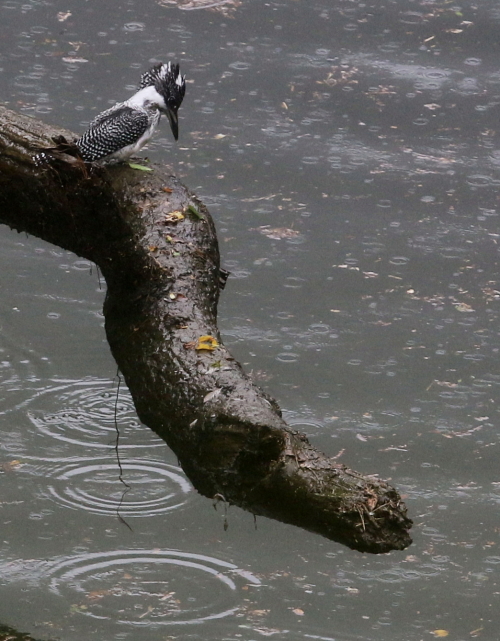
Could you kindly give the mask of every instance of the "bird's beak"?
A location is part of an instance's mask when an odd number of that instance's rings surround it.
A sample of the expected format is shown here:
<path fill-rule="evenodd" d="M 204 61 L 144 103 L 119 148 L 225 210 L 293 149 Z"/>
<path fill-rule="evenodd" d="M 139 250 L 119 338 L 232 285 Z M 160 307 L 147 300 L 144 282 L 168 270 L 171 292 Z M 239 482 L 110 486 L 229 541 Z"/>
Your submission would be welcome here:
<path fill-rule="evenodd" d="M 175 139 L 176 140 L 178 140 L 178 117 L 176 112 L 169 107 L 167 105 L 166 113 L 171 129 L 172 132 Z"/>

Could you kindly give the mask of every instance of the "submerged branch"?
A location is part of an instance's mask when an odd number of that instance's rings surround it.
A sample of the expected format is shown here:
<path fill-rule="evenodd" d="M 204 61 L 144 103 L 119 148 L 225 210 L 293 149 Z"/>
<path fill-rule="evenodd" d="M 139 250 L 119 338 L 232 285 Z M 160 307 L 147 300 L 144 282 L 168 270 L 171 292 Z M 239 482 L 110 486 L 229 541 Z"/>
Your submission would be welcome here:
<path fill-rule="evenodd" d="M 197 491 L 210 498 L 221 494 L 227 501 L 251 512 L 297 525 L 359 550 L 377 553 L 406 548 L 411 542 L 408 532 L 411 525 L 398 492 L 383 480 L 360 475 L 314 449 L 304 436 L 288 428 L 275 401 L 252 383 L 222 343 L 216 323 L 221 272 L 215 228 L 207 208 L 159 166 L 151 173 L 137 172 L 124 165 L 89 169 L 60 160 L 44 170 L 36 167 L 31 157 L 35 148 L 51 145 L 51 137 L 64 135 L 69 141 L 73 135 L 0 108 L 0 119 L 4 124 L 0 136 L 0 223 L 37 236 L 97 263 L 108 283 L 104 308 L 106 333 L 113 354 L 131 392 L 140 419 L 170 445 Z"/>

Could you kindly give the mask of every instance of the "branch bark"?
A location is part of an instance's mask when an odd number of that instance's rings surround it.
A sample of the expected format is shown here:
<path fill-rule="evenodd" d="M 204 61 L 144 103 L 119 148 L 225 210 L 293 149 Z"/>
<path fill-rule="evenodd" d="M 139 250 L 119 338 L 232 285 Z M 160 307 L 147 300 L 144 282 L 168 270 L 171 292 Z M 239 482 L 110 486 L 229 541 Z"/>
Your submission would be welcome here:
<path fill-rule="evenodd" d="M 74 135 L 0 107 L 0 222 L 20 231 L 28 232 L 98 264 L 108 284 L 104 310 L 106 331 L 111 350 L 131 392 L 140 419 L 170 445 L 197 491 L 208 497 L 221 496 L 248 511 L 305 528 L 361 551 L 379 553 L 407 547 L 411 543 L 407 511 L 397 491 L 384 481 L 356 473 L 314 449 L 305 437 L 286 426 L 276 402 L 252 383 L 222 343 L 216 323 L 220 273 L 218 245 L 213 221 L 203 204 L 160 166 L 151 173 L 134 171 L 124 165 L 88 169 L 58 161 L 49 169 L 36 168 L 32 157 L 36 148 L 52 146 L 51 137 L 63 135 L 70 141 Z M 201 336 L 215 337 L 218 344 L 213 350 L 197 349 Z"/>
<path fill-rule="evenodd" d="M 18 631 L 4 624 L 0 623 L 0 641 L 37 641 L 28 633 L 18 632 Z"/>

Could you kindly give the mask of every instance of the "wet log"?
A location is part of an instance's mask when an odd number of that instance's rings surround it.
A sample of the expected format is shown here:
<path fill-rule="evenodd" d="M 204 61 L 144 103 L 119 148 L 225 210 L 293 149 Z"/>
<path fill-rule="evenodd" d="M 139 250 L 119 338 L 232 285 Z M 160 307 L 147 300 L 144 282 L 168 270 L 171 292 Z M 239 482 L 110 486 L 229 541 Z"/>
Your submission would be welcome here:
<path fill-rule="evenodd" d="M 48 168 L 36 168 L 33 158 L 34 149 L 53 145 L 52 138 L 63 135 L 70 141 L 74 135 L 2 108 L 0 116 L 0 222 L 16 230 L 30 233 L 98 264 L 108 285 L 104 308 L 106 333 L 112 352 L 130 390 L 139 418 L 170 445 L 195 488 L 206 497 L 217 497 L 253 513 L 299 526 L 361 551 L 377 553 L 406 548 L 411 542 L 409 531 L 411 524 L 398 492 L 385 481 L 356 473 L 315 449 L 304 436 L 288 428 L 275 401 L 253 383 L 224 346 L 216 324 L 221 272 L 217 239 L 213 221 L 202 203 L 163 168 L 156 165 L 151 173 L 136 171 L 124 164 L 99 168 L 66 161 L 65 153 Z"/>
<path fill-rule="evenodd" d="M 36 641 L 30 634 L 26 633 L 20 632 L 4 624 L 0 623 L 0 641 Z"/>

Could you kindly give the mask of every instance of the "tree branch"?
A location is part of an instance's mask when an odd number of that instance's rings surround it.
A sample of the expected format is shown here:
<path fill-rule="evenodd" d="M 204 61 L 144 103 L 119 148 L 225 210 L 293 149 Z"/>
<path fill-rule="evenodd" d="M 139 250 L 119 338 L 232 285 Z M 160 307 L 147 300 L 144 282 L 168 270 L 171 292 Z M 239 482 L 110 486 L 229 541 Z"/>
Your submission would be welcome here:
<path fill-rule="evenodd" d="M 220 275 L 218 245 L 213 222 L 205 206 L 159 166 L 151 173 L 134 171 L 125 165 L 91 168 L 58 160 L 49 169 L 36 168 L 32 156 L 36 148 L 51 146 L 51 137 L 63 135 L 70 141 L 74 135 L 0 108 L 0 222 L 37 236 L 97 263 L 108 283 L 104 308 L 106 331 L 111 350 L 131 392 L 140 419 L 170 445 L 197 491 L 210 498 L 221 494 L 225 500 L 251 512 L 305 528 L 358 550 L 378 553 L 407 547 L 411 542 L 408 532 L 411 524 L 398 492 L 384 481 L 360 475 L 314 449 L 305 437 L 286 426 L 277 403 L 252 383 L 222 343 L 216 323 Z"/>
<path fill-rule="evenodd" d="M 37 641 L 28 633 L 23 633 L 16 630 L 4 624 L 0 623 L 0 641 Z"/>

